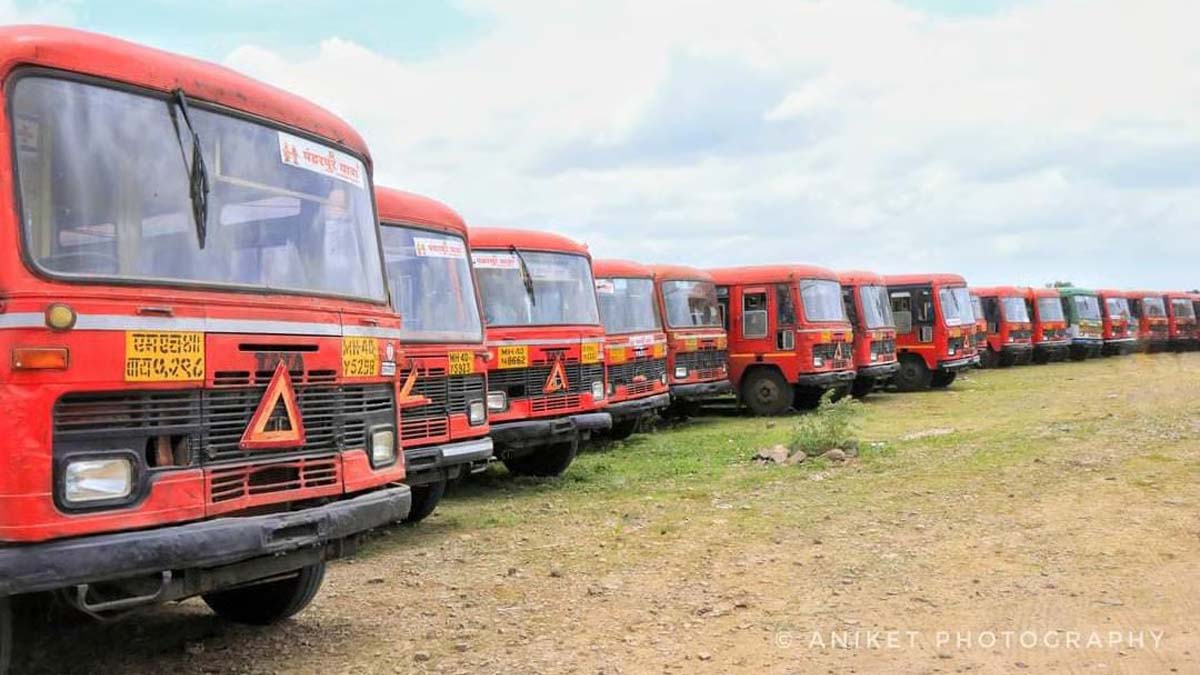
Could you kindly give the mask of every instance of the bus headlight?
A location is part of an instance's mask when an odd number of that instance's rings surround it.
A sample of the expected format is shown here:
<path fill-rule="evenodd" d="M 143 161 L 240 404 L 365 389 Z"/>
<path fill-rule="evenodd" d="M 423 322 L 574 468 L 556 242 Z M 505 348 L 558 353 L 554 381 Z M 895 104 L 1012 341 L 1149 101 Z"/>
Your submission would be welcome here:
<path fill-rule="evenodd" d="M 661 374 L 659 379 L 661 384 L 666 385 L 668 381 L 667 374 L 664 372 L 665 373 Z"/>
<path fill-rule="evenodd" d="M 593 400 L 603 400 L 605 397 L 605 387 L 603 381 L 594 381 L 591 385 L 591 391 Z"/>
<path fill-rule="evenodd" d="M 675 377 L 678 379 L 685 379 L 688 375 L 688 369 L 685 367 L 675 367 Z"/>
<path fill-rule="evenodd" d="M 508 406 L 507 396 L 504 392 L 496 391 L 489 391 L 487 395 L 487 407 L 489 411 L 496 412 L 501 412 L 507 410 Z"/>
<path fill-rule="evenodd" d="M 64 500 L 70 504 L 78 505 L 104 501 L 121 500 L 131 497 L 134 472 L 131 460 L 126 457 L 98 459 L 98 458 L 75 460 L 68 463 L 65 470 L 64 491 Z"/>
<path fill-rule="evenodd" d="M 818 355 L 813 355 L 813 366 L 816 368 L 820 368 L 824 366 L 824 359 Z"/>
<path fill-rule="evenodd" d="M 396 459 L 396 441 L 394 428 L 388 426 L 371 429 L 371 460 L 373 467 L 380 468 L 393 464 Z"/>
<path fill-rule="evenodd" d="M 472 400 L 468 406 L 468 420 L 470 425 L 474 426 L 482 424 L 486 421 L 486 407 L 484 401 L 480 400 Z"/>

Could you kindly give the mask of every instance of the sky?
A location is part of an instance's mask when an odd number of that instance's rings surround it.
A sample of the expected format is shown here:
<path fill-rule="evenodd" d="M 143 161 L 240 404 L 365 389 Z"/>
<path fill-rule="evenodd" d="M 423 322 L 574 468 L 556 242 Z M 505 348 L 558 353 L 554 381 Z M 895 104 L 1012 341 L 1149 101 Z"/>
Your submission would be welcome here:
<path fill-rule="evenodd" d="M 595 256 L 707 266 L 794 262 L 883 272 L 949 271 L 964 274 L 974 284 L 1038 285 L 1059 279 L 1094 287 L 1195 288 L 1200 285 L 1200 69 L 1200 3 L 1190 0 L 441 0 L 322 2 L 314 0 L 208 0 L 48 1 L 0 0 L 0 21 L 62 24 L 105 33 L 218 62 L 298 93 L 343 116 L 365 136 L 374 157 L 377 183 L 430 195 L 455 207 L 471 224 L 554 230 L 588 243 Z"/>

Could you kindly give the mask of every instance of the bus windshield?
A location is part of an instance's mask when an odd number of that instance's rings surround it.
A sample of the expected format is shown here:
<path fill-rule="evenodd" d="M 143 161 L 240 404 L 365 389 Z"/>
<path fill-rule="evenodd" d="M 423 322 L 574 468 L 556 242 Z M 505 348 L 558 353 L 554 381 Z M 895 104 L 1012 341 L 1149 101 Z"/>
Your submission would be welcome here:
<path fill-rule="evenodd" d="M 598 278 L 595 283 L 600 314 L 606 333 L 619 334 L 658 330 L 661 326 L 656 307 L 653 292 L 653 280 L 642 278 Z"/>
<path fill-rule="evenodd" d="M 17 79 L 10 100 L 16 139 L 15 150 L 25 245 L 32 263 L 51 276 L 82 279 L 117 278 L 173 285 L 227 285 L 293 293 L 348 296 L 382 302 L 386 296 L 370 181 L 362 160 L 325 144 L 193 103 L 183 110 L 183 98 L 171 99 L 43 76 L 28 76 Z M 193 141 L 197 139 L 208 179 L 206 218 L 198 224 L 199 202 L 192 197 Z"/>
<path fill-rule="evenodd" d="M 1101 317 L 1099 304 L 1097 296 L 1091 295 L 1073 295 L 1073 301 L 1078 315 L 1081 320 L 1099 321 Z"/>
<path fill-rule="evenodd" d="M 895 327 L 887 286 L 860 286 L 860 295 L 866 328 L 873 329 Z"/>
<path fill-rule="evenodd" d="M 1117 318 L 1122 317 L 1128 319 L 1130 318 L 1130 310 L 1128 300 L 1122 297 L 1107 297 L 1105 303 L 1106 308 L 1110 318 Z"/>
<path fill-rule="evenodd" d="M 1154 318 L 1162 318 L 1166 317 L 1166 311 L 1164 302 L 1162 297 L 1156 296 L 1148 296 L 1143 299 L 1143 316 Z"/>
<path fill-rule="evenodd" d="M 1028 323 L 1030 320 L 1024 298 L 1012 296 L 1001 297 L 1005 321 L 1015 323 Z"/>
<path fill-rule="evenodd" d="M 1037 300 L 1037 305 L 1039 320 L 1043 322 L 1060 322 L 1065 320 L 1060 299 L 1056 297 L 1039 297 Z"/>
<path fill-rule="evenodd" d="M 1195 319 L 1195 314 L 1191 299 L 1176 298 L 1171 300 L 1173 312 L 1176 318 L 1189 319 Z"/>
<path fill-rule="evenodd" d="M 972 308 L 972 301 L 968 290 L 964 285 L 956 287 L 943 287 L 939 289 L 939 298 L 943 313 L 943 320 L 946 326 L 961 326 L 975 323 L 975 318 Z"/>
<path fill-rule="evenodd" d="M 824 279 L 805 279 L 800 281 L 799 286 L 805 319 L 812 322 L 846 321 L 845 306 L 842 299 L 841 286 L 837 281 Z"/>
<path fill-rule="evenodd" d="M 715 285 L 707 281 L 696 281 L 677 280 L 662 282 L 662 292 L 668 325 L 673 328 L 706 327 L 720 327 L 721 323 Z"/>
<path fill-rule="evenodd" d="M 382 233 L 388 282 L 394 307 L 402 318 L 402 339 L 415 341 L 482 342 L 482 324 L 465 241 L 459 236 L 406 226 L 385 224 Z"/>
<path fill-rule="evenodd" d="M 473 251 L 472 254 L 487 324 L 494 326 L 521 326 L 599 324 L 598 311 L 590 263 L 586 257 L 573 254 L 527 251 Z"/>

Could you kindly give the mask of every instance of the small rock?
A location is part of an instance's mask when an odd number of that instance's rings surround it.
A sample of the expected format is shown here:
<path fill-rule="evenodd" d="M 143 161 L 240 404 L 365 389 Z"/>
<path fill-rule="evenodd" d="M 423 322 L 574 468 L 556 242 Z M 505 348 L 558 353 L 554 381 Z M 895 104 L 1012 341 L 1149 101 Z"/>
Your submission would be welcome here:
<path fill-rule="evenodd" d="M 828 451 L 821 456 L 828 461 L 837 462 L 842 462 L 846 461 L 847 457 L 846 453 L 842 450 L 837 448 Z"/>
<path fill-rule="evenodd" d="M 366 583 L 372 585 L 377 585 L 385 583 L 385 579 L 381 577 L 374 577 L 367 580 Z"/>
<path fill-rule="evenodd" d="M 796 465 L 805 462 L 807 458 L 807 454 L 802 450 L 798 450 L 788 456 L 784 463 L 788 465 Z"/>
<path fill-rule="evenodd" d="M 425 662 L 430 661 L 431 657 L 429 653 L 424 651 L 415 651 L 412 657 L 415 662 Z"/>
<path fill-rule="evenodd" d="M 459 653 L 465 653 L 469 648 L 469 644 L 461 642 L 460 643 L 456 643 L 455 648 Z"/>
<path fill-rule="evenodd" d="M 754 461 L 764 464 L 782 464 L 788 459 L 789 451 L 787 447 L 781 444 L 778 444 L 773 447 L 768 449 L 760 449 L 753 458 Z"/>
<path fill-rule="evenodd" d="M 552 566 L 549 572 L 549 576 L 553 578 L 560 578 L 564 575 L 562 568 L 556 566 Z"/>
<path fill-rule="evenodd" d="M 507 570 L 506 575 L 510 577 L 516 576 L 518 573 L 518 569 L 515 567 L 509 567 Z"/>
<path fill-rule="evenodd" d="M 698 659 L 702 661 L 708 661 L 712 659 L 712 654 L 706 651 L 702 651 L 697 654 Z"/>

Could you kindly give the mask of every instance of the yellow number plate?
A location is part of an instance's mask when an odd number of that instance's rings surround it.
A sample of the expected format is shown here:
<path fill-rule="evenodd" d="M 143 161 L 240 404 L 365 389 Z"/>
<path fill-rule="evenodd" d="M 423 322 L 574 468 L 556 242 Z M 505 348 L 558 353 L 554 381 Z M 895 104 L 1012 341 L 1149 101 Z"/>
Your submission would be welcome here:
<path fill-rule="evenodd" d="M 527 346 L 500 346 L 497 351 L 498 368 L 503 369 L 520 368 L 529 366 L 529 351 Z"/>
<path fill-rule="evenodd" d="M 716 345 L 718 350 L 723 350 L 727 348 L 727 337 L 723 336 L 719 336 L 716 341 Z"/>
<path fill-rule="evenodd" d="M 619 364 L 627 361 L 627 351 L 625 347 L 612 347 L 609 351 L 609 364 Z"/>
<path fill-rule="evenodd" d="M 601 349 L 601 345 L 598 343 L 583 343 L 581 347 L 581 359 L 584 364 L 596 363 L 600 361 Z"/>
<path fill-rule="evenodd" d="M 667 347 L 665 343 L 656 343 L 653 347 L 653 358 L 662 358 L 666 356 Z"/>
<path fill-rule="evenodd" d="M 697 338 L 685 338 L 684 351 L 698 351 L 699 342 Z"/>
<path fill-rule="evenodd" d="M 379 348 L 377 339 L 368 337 L 344 337 L 342 343 L 342 357 L 343 377 L 374 377 L 380 374 L 380 363 Z"/>
<path fill-rule="evenodd" d="M 473 352 L 467 351 L 453 351 L 449 353 L 449 375 L 462 375 L 473 374 L 475 371 L 475 360 Z"/>
<path fill-rule="evenodd" d="M 160 332 L 126 331 L 126 339 L 124 380 L 134 382 L 195 381 L 204 379 L 205 365 L 204 333 L 198 332 Z"/>

